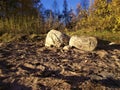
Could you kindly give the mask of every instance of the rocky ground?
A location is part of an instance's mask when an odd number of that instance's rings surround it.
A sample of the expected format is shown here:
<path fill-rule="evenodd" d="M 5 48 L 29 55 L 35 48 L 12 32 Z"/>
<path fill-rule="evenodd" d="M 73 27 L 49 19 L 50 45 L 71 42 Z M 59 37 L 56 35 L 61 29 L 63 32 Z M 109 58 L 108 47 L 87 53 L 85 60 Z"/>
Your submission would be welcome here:
<path fill-rule="evenodd" d="M 96 49 L 97 50 L 91 52 L 87 52 L 75 49 L 74 48 L 70 50 L 66 51 L 61 48 L 45 48 L 44 46 L 44 42 L 42 39 L 41 41 L 31 42 L 26 41 L 6 43 L 1 43 L 0 46 L 0 90 L 120 90 L 120 45 L 115 45 L 100 47 Z"/>

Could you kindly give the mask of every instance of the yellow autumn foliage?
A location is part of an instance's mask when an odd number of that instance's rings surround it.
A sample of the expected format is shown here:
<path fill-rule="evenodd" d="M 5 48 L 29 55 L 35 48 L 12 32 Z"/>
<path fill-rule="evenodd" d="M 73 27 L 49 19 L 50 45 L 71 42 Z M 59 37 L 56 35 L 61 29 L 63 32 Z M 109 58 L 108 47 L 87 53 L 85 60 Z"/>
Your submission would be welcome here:
<path fill-rule="evenodd" d="M 94 4 L 91 6 L 89 11 L 88 14 L 87 18 L 83 19 L 84 17 L 80 20 L 79 19 L 79 23 L 81 23 L 81 26 L 84 26 L 80 28 L 86 28 L 86 27 L 83 27 L 87 25 L 87 27 L 88 28 L 92 28 L 94 30 L 101 30 L 99 31 L 104 30 L 106 30 L 114 32 L 119 31 L 120 31 L 120 0 L 113 0 L 108 2 L 108 0 L 94 0 Z"/>

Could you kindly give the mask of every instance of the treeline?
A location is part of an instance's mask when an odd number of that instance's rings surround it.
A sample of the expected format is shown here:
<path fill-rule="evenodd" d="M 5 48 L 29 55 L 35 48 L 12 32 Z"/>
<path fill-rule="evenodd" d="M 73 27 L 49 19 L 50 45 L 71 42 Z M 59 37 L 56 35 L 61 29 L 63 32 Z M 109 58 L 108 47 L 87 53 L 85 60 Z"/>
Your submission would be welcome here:
<path fill-rule="evenodd" d="M 82 29 L 92 30 L 96 31 L 97 30 L 103 31 L 101 30 L 107 30 L 113 32 L 115 32 L 120 31 L 120 0 L 94 0 L 94 2 L 91 1 L 93 0 L 84 0 L 84 2 L 82 3 L 78 3 L 77 7 L 76 5 L 76 10 L 70 9 L 68 8 L 68 4 L 67 0 L 64 0 L 63 6 L 63 10 L 64 11 L 60 12 L 58 6 L 59 6 L 56 0 L 53 1 L 53 9 L 45 9 L 43 5 L 40 0 L 0 0 L 0 35 L 2 35 L 7 32 L 8 33 L 18 34 L 23 33 L 30 34 L 34 33 L 38 34 L 45 33 L 49 30 L 51 29 L 66 30 L 64 29 L 74 31 Z"/>
<path fill-rule="evenodd" d="M 42 22 L 39 10 L 41 7 L 41 5 L 40 0 L 0 0 L 0 35 L 1 35 L 7 32 L 7 33 L 11 33 L 15 34 L 20 33 L 27 33 L 38 32 L 40 28 L 41 28 L 40 23 L 42 23 Z"/>

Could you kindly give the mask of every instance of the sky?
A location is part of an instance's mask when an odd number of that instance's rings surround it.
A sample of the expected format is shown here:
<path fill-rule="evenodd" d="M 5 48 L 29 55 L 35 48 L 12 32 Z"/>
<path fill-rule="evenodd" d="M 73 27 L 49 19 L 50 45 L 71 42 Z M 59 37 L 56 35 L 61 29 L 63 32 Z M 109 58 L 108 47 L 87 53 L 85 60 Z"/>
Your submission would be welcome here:
<path fill-rule="evenodd" d="M 68 5 L 68 9 L 70 9 L 71 8 L 75 10 L 78 3 L 83 3 L 81 2 L 85 0 L 67 0 Z M 41 0 L 41 1 L 43 4 L 46 10 L 47 9 L 53 9 L 53 1 L 55 0 Z M 58 6 L 61 12 L 63 9 L 63 4 L 64 0 L 56 0 L 58 4 Z"/>

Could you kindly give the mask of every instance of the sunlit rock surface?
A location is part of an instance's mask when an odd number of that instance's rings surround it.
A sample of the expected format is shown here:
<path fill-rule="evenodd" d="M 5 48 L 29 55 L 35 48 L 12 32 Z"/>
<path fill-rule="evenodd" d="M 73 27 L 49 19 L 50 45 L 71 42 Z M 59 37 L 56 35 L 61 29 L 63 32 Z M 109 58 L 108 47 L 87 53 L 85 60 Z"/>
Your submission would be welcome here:
<path fill-rule="evenodd" d="M 69 44 L 72 48 L 73 47 L 86 51 L 91 51 L 95 49 L 97 45 L 97 39 L 94 37 L 80 36 L 75 36 L 77 35 L 73 36 L 70 38 Z"/>
<path fill-rule="evenodd" d="M 50 47 L 52 46 L 59 47 L 62 45 L 66 45 L 65 44 L 67 45 L 69 41 L 69 36 L 66 35 L 59 31 L 55 30 L 50 30 L 47 35 L 46 38 L 45 42 L 45 46 Z"/>

